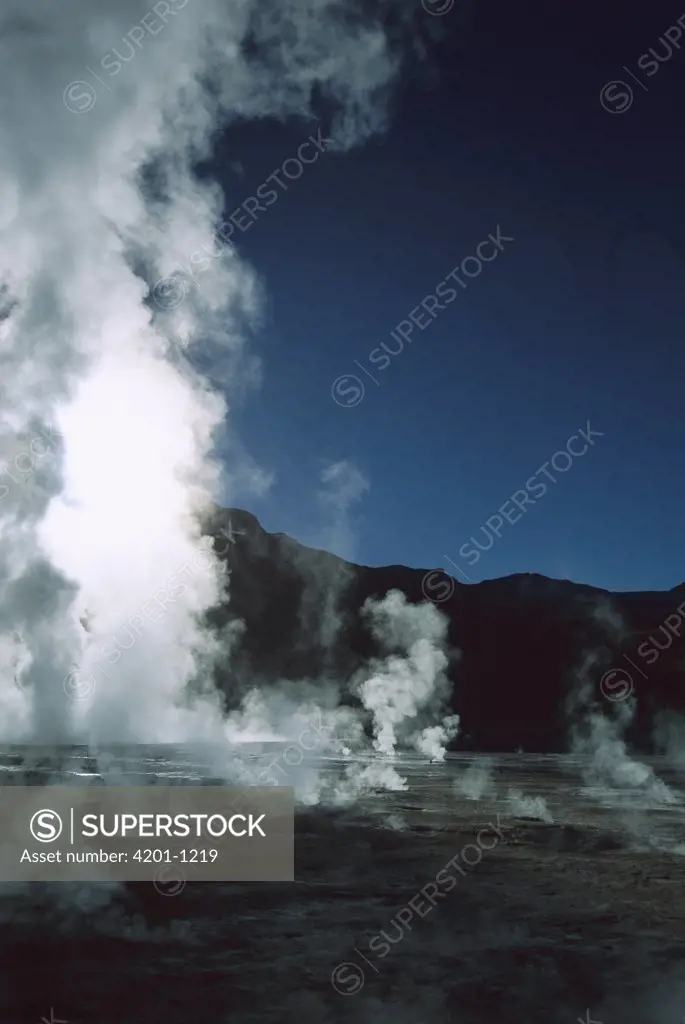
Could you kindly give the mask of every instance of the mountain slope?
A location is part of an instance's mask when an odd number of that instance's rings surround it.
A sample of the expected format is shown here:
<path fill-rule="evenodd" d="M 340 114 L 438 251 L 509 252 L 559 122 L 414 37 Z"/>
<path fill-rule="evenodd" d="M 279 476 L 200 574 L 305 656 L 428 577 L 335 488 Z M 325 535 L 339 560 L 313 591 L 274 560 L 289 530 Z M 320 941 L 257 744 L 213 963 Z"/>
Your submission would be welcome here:
<path fill-rule="evenodd" d="M 449 620 L 449 642 L 454 651 L 448 673 L 453 684 L 452 707 L 461 717 L 460 748 L 486 750 L 558 751 L 567 749 L 569 722 L 564 710 L 569 692 L 578 685 L 579 670 L 591 652 L 597 659 L 591 674 L 592 690 L 600 708 L 608 713 L 613 707 L 600 688 L 601 677 L 612 667 L 631 674 L 620 678 L 633 688 L 639 702 L 630 738 L 640 748 L 649 749 L 656 711 L 665 708 L 685 710 L 685 641 L 685 583 L 667 592 L 611 593 L 597 588 L 527 573 L 468 585 L 456 582 L 439 570 L 414 569 L 403 566 L 368 567 L 351 564 L 330 553 L 307 548 L 283 534 L 268 534 L 250 512 L 217 508 L 208 525 L 217 551 L 230 569 L 230 600 L 213 611 L 212 622 L 223 630 L 238 618 L 246 625 L 235 642 L 229 666 L 219 680 L 230 707 L 252 682 L 271 684 L 284 680 L 335 678 L 343 689 L 350 676 L 371 656 L 381 654 L 359 612 L 369 596 L 377 599 L 398 588 L 412 604 L 432 598 Z"/>

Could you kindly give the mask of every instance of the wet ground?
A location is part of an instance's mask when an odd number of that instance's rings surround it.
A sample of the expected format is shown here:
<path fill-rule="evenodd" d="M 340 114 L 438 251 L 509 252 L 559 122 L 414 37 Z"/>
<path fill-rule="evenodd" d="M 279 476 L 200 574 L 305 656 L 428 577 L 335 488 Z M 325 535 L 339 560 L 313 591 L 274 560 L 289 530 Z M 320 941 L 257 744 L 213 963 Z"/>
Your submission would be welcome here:
<path fill-rule="evenodd" d="M 297 816 L 295 884 L 189 884 L 172 896 L 146 884 L 109 890 L 104 886 L 2 886 L 0 1021 L 16 1024 L 65 1021 L 69 1024 L 168 1024 L 240 1021 L 348 1022 L 412 1024 L 600 1021 L 604 1024 L 682 1024 L 685 1015 L 685 777 L 654 758 L 649 761 L 673 792 L 673 803 L 650 807 L 642 789 L 613 792 L 583 783 L 581 763 L 570 758 L 517 755 L 496 757 L 490 782 L 473 767 L 478 757 L 455 756 L 438 765 L 410 759 L 397 766 L 409 783 L 406 791 L 368 795 L 344 812 L 314 808 Z M 117 754 L 117 764 L 133 784 L 147 775 L 202 777 L 202 764 L 187 770 L 182 757 L 165 752 Z M 26 757 L 4 755 L 4 783 L 26 778 Z M 30 781 L 39 783 L 55 765 L 33 752 Z M 62 763 L 62 771 L 89 772 L 98 766 L 78 755 Z M 547 821 L 533 820 L 535 798 L 545 801 Z M 321 762 L 323 773 L 341 773 L 341 762 Z"/>

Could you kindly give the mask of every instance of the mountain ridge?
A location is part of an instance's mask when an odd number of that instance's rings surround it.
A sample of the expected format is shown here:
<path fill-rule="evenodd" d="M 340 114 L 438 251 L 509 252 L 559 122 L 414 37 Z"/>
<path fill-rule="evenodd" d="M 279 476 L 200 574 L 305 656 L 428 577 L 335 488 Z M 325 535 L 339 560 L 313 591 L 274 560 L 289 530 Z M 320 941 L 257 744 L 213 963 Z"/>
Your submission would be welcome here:
<path fill-rule="evenodd" d="M 535 573 L 522 573 L 478 583 L 459 583 L 441 569 L 419 569 L 403 566 L 359 566 L 327 551 L 307 547 L 284 533 L 267 533 L 253 514 L 245 510 L 215 508 L 206 525 L 216 551 L 230 570 L 230 596 L 210 614 L 210 622 L 220 630 L 242 619 L 232 650 L 231 669 L 221 670 L 218 681 L 230 708 L 249 684 L 272 685 L 287 680 L 334 680 L 345 694 L 346 682 L 371 658 L 382 656 L 360 612 L 367 599 L 381 600 L 390 590 L 400 590 L 411 605 L 431 600 L 448 619 L 448 646 L 453 652 L 447 672 L 452 684 L 451 709 L 461 716 L 462 733 L 457 745 L 462 749 L 554 752 L 568 750 L 570 725 L 566 707 L 589 655 L 596 662 L 590 680 L 592 697 L 601 713 L 612 713 L 612 699 L 604 694 L 602 679 L 614 668 L 629 676 L 638 708 L 627 738 L 640 749 L 653 750 L 652 734 L 660 712 L 685 710 L 682 662 L 685 652 L 685 583 L 666 591 L 618 592 Z M 659 641 L 657 658 L 649 663 L 637 649 L 654 636 Z M 668 616 L 677 636 L 662 626 Z"/>

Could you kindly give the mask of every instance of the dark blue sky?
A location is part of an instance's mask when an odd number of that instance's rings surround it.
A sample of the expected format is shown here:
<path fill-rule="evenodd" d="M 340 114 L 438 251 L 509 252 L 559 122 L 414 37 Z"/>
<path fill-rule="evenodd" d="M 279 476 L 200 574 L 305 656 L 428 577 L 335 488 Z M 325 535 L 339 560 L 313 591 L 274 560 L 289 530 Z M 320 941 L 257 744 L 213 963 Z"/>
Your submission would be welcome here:
<path fill-rule="evenodd" d="M 241 438 L 257 462 L 277 475 L 273 489 L 260 500 L 244 501 L 268 529 L 309 541 L 323 523 L 315 498 L 324 463 L 351 459 L 369 480 L 370 490 L 350 513 L 358 541 L 357 562 L 446 568 L 461 582 L 532 571 L 616 590 L 667 589 L 685 580 L 683 333 L 685 252 L 683 112 L 685 97 L 685 43 L 654 69 L 650 46 L 663 58 L 669 51 L 660 38 L 684 13 L 678 6 L 562 5 L 534 0 L 526 6 L 495 2 L 459 4 L 441 17 L 422 16 L 429 54 L 421 71 L 412 67 L 399 85 L 388 132 L 359 149 L 321 155 L 235 242 L 262 277 L 268 292 L 268 316 L 253 345 L 264 361 L 264 386 L 237 414 Z M 313 125 L 265 123 L 231 131 L 220 147 L 218 164 L 229 213 L 308 137 Z M 399 345 L 390 332 L 498 227 L 509 242 L 446 304 L 385 366 L 369 357 L 383 342 L 394 351 Z M 560 455 L 554 483 L 537 471 L 588 422 L 602 436 L 570 465 Z M 527 483 L 531 502 L 517 509 L 508 500 Z M 465 558 L 472 535 L 488 550 Z M 501 535 L 490 543 L 483 529 L 489 518 Z"/>

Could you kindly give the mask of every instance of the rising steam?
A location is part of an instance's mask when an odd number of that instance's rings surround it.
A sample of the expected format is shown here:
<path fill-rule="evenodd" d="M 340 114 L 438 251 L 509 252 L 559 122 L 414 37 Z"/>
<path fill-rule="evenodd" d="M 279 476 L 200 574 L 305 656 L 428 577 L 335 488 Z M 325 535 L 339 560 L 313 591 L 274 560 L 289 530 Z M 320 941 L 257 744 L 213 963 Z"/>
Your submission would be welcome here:
<path fill-rule="evenodd" d="M 220 645 L 202 626 L 202 614 L 216 602 L 225 581 L 197 523 L 218 494 L 232 490 L 213 454 L 214 439 L 230 422 L 230 394 L 217 394 L 189 357 L 202 344 L 225 354 L 237 389 L 255 368 L 244 356 L 243 326 L 258 314 L 260 289 L 252 271 L 228 244 L 197 281 L 169 284 L 175 268 L 201 247 L 210 247 L 223 209 L 220 191 L 193 171 L 198 160 L 209 158 L 215 133 L 239 118 L 312 117 L 312 96 L 322 97 L 335 115 L 330 134 L 343 147 L 383 126 L 381 94 L 397 70 L 381 28 L 341 14 L 334 0 L 281 0 L 259 4 L 246 0 L 172 0 L 149 7 L 143 0 L 36 2 L 7 1 L 0 16 L 0 223 L 2 227 L 0 337 L 0 452 L 7 466 L 0 506 L 0 647 L 2 739 L 49 742 L 162 741 L 221 737 L 225 730 L 213 698 L 186 699 L 188 681 L 210 673 Z M 93 638 L 128 634 L 131 644 L 103 645 L 93 655 Z M 431 660 L 419 645 L 416 658 Z"/>
<path fill-rule="evenodd" d="M 636 716 L 636 699 L 632 694 L 613 702 L 605 700 L 601 706 L 597 697 L 601 691 L 598 682 L 606 666 L 607 652 L 605 648 L 585 652 L 567 700 L 567 712 L 570 717 L 571 752 L 579 758 L 587 793 L 605 806 L 643 810 L 672 805 L 678 802 L 678 798 L 663 780 L 659 778 L 651 766 L 636 758 L 629 752 L 626 735 Z M 613 657 L 631 634 L 620 615 L 607 603 L 602 603 L 592 611 L 592 617 L 610 643 Z M 638 821 L 635 827 L 639 832 L 642 825 Z"/>
<path fill-rule="evenodd" d="M 225 729 L 232 742 L 278 741 L 287 747 L 259 766 L 246 766 L 243 760 L 219 761 L 217 769 L 245 784 L 293 786 L 301 803 L 347 805 L 364 793 L 375 789 L 406 789 L 406 780 L 399 774 L 392 760 L 396 753 L 412 750 L 433 760 L 443 760 L 446 746 L 458 733 L 458 716 L 449 714 L 450 683 L 445 673 L 449 660 L 446 647 L 447 619 L 433 604 L 410 605 L 402 593 L 394 590 L 380 601 L 368 600 L 363 608 L 377 643 L 389 652 L 358 671 L 346 684 L 332 679 L 281 681 L 276 686 L 254 687 L 244 696 L 239 709 L 228 716 Z M 345 761 L 338 776 L 320 772 L 321 758 L 333 757 Z M 360 706 L 352 707 L 342 699 L 354 694 Z"/>
<path fill-rule="evenodd" d="M 420 753 L 435 760 L 443 760 L 445 747 L 458 733 L 459 716 L 446 714 L 452 686 L 445 673 L 449 663 L 449 657 L 446 649 L 448 620 L 434 605 L 427 603 L 412 607 L 400 591 L 392 591 L 381 601 L 367 601 L 363 610 L 371 623 L 372 630 L 378 642 L 389 650 L 387 657 L 373 664 L 371 676 L 366 669 L 353 685 L 364 706 L 372 714 L 375 749 L 385 756 L 394 754 L 398 746 L 412 747 Z"/>

